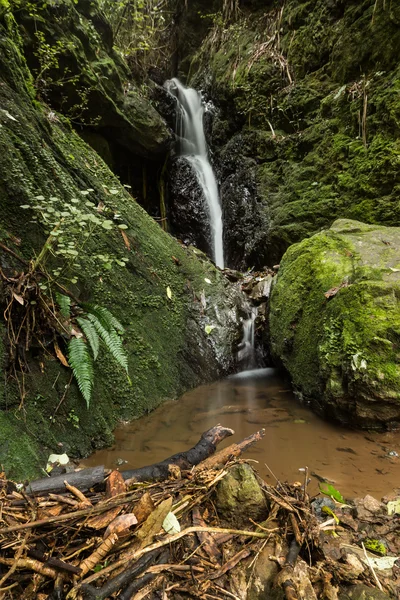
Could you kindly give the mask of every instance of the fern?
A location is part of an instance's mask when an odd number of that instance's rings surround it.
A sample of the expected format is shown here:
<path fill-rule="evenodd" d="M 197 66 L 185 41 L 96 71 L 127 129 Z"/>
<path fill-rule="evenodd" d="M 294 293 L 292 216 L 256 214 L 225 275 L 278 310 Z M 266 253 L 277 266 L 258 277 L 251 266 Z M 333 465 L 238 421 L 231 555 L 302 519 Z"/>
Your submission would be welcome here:
<path fill-rule="evenodd" d="M 68 357 L 69 363 L 73 371 L 74 376 L 78 384 L 80 390 L 87 404 L 87 407 L 89 407 L 94 380 L 93 363 L 92 358 L 89 353 L 87 343 L 81 338 L 72 337 L 68 344 Z"/>
<path fill-rule="evenodd" d="M 94 304 L 86 303 L 82 305 L 88 313 L 94 315 L 101 324 L 105 330 L 110 331 L 115 330 L 120 334 L 124 333 L 124 327 L 108 309 L 102 306 L 96 305 Z"/>
<path fill-rule="evenodd" d="M 60 293 L 56 293 L 56 299 L 59 306 L 61 315 L 66 318 L 70 318 L 70 311 L 71 301 L 70 297 Z"/>
<path fill-rule="evenodd" d="M 107 330 L 95 314 L 89 313 L 88 318 L 92 323 L 96 331 L 106 346 L 108 351 L 110 352 L 118 364 L 128 372 L 128 358 L 122 344 L 122 340 L 118 333 L 112 328 Z"/>
<path fill-rule="evenodd" d="M 93 355 L 94 360 L 96 360 L 98 355 L 99 349 L 99 345 L 100 341 L 99 336 L 92 322 L 85 318 L 81 317 L 77 318 L 78 323 L 85 335 L 90 345 Z"/>

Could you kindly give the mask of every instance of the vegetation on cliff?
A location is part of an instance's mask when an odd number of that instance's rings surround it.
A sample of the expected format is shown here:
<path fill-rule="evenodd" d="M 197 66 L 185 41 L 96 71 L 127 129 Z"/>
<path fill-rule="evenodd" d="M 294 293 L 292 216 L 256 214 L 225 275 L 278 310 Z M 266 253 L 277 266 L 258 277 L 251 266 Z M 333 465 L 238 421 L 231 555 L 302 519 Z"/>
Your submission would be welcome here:
<path fill-rule="evenodd" d="M 234 264 L 270 264 L 278 261 L 287 247 L 331 224 L 335 218 L 344 217 L 395 226 L 400 216 L 398 164 L 400 115 L 398 52 L 400 45 L 400 13 L 397 4 L 371 0 L 345 2 L 341 0 L 308 2 L 289 0 L 282 7 L 280 3 L 242 2 L 240 13 L 228 22 L 216 14 L 215 24 L 192 63 L 190 74 L 192 83 L 204 86 L 220 110 L 212 126 L 211 138 L 218 151 L 215 159 L 222 183 L 222 199 L 228 218 L 230 212 L 246 220 L 241 242 L 242 258 L 230 250 Z M 240 192 L 234 193 L 240 182 L 235 176 L 239 171 L 246 180 Z M 250 203 L 243 200 L 246 188 L 255 200 Z M 245 244 L 245 238 L 254 238 L 253 244 Z M 259 234 L 258 222 L 262 224 L 263 234 Z M 238 239 L 231 246 L 237 247 Z"/>
<path fill-rule="evenodd" d="M 0 227 L 1 243 L 18 256 L 1 251 L 1 270 L 3 281 L 26 275 L 45 247 L 48 234 L 43 218 L 43 207 L 51 214 L 76 211 L 81 215 L 83 224 L 88 218 L 102 221 L 84 242 L 74 229 L 63 242 L 73 253 L 73 261 L 69 263 L 68 290 L 78 302 L 71 301 L 75 308 L 87 302 L 107 308 L 124 328 L 124 350 L 127 356 L 130 381 L 101 348 L 94 369 L 94 384 L 89 411 L 68 368 L 59 363 L 55 342 L 66 356 L 65 337 L 46 328 L 29 348 L 21 346 L 10 356 L 7 336 L 1 340 L 2 374 L 0 425 L 0 446 L 1 462 L 13 477 L 31 476 L 39 471 L 44 451 L 61 448 L 72 455 L 83 455 L 112 440 L 112 431 L 118 419 L 127 419 L 143 414 L 165 398 L 170 398 L 230 367 L 231 345 L 236 337 L 239 318 L 237 314 L 238 294 L 204 256 L 191 249 L 183 248 L 144 212 L 99 156 L 72 130 L 70 122 L 48 105 L 38 102 L 34 76 L 25 61 L 27 31 L 23 10 L 16 15 L 23 25 L 18 25 L 11 10 L 2 13 L 0 49 L 2 84 L 0 88 L 1 106 L 0 117 L 1 175 Z M 113 77 L 93 79 L 96 96 L 89 101 L 91 110 L 110 109 L 121 125 L 121 132 L 136 131 L 137 120 L 131 121 L 132 112 L 115 102 L 124 95 L 121 87 L 119 93 Z M 60 4 L 60 19 L 64 19 L 66 10 L 81 38 L 73 50 L 67 46 L 67 55 L 86 61 L 88 53 L 80 53 L 92 34 L 85 29 L 88 21 L 77 11 L 94 4 L 70 1 Z M 52 278 L 36 279 L 42 299 L 52 298 L 57 290 L 52 282 L 66 284 L 58 270 L 64 263 L 65 247 L 52 242 L 46 258 L 46 267 Z M 154 110 L 150 108 L 143 113 L 149 124 L 143 124 L 146 148 L 159 146 L 158 129 L 152 127 Z M 59 32 L 57 6 L 45 9 L 55 11 L 37 19 L 38 27 Z M 7 284 L 2 291 L 3 306 L 19 300 L 7 295 Z M 209 322 L 216 326 L 208 337 L 204 327 Z M 117 73 L 114 59 L 109 57 L 110 73 Z M 104 84 L 115 86 L 111 98 Z M 33 302 L 31 311 L 39 317 L 39 312 Z M 220 324 L 225 321 L 233 326 L 223 329 Z M 81 67 L 94 73 L 85 61 Z M 99 43 L 98 52 L 102 54 L 105 47 Z M 38 284 L 49 286 L 43 291 Z"/>

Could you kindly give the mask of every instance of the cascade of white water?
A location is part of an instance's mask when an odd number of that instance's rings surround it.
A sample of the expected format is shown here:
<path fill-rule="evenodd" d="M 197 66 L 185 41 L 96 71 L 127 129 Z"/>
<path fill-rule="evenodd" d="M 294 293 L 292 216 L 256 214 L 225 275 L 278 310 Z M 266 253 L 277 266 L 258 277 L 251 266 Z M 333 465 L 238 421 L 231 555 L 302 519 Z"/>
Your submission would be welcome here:
<path fill-rule="evenodd" d="M 255 323 L 258 313 L 258 307 L 249 304 L 248 311 L 249 317 L 243 321 L 243 335 L 238 354 L 238 360 L 247 370 L 256 366 L 254 336 L 255 338 Z"/>
<path fill-rule="evenodd" d="M 178 105 L 177 118 L 177 133 L 180 139 L 180 153 L 192 166 L 205 197 L 210 218 L 213 260 L 218 267 L 224 268 L 223 237 L 223 229 L 222 214 L 216 178 L 208 157 L 208 152 L 203 123 L 203 117 L 205 110 L 200 94 L 194 89 L 185 87 L 178 79 L 174 78 L 166 82 L 165 87 L 177 100 Z"/>

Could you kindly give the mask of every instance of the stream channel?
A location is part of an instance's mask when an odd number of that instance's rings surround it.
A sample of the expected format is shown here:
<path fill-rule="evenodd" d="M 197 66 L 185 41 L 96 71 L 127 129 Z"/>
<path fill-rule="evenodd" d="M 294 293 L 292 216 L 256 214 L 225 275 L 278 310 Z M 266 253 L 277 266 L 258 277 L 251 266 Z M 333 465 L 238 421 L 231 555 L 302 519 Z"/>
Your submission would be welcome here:
<path fill-rule="evenodd" d="M 192 390 L 176 401 L 166 402 L 149 415 L 131 423 L 121 424 L 115 432 L 115 445 L 111 448 L 97 452 L 84 462 L 84 466 L 104 465 L 109 468 L 132 469 L 158 462 L 176 453 L 189 449 L 198 441 L 202 433 L 218 423 L 235 430 L 235 435 L 221 444 L 221 448 L 244 438 L 262 428 L 266 429 L 266 437 L 245 453 L 245 458 L 257 461 L 260 474 L 268 481 L 275 483 L 274 477 L 292 482 L 305 479 L 298 469 L 308 466 L 311 477 L 310 490 L 318 492 L 318 481 L 324 479 L 331 483 L 346 497 L 362 497 L 368 493 L 379 498 L 390 492 L 399 480 L 400 460 L 400 441 L 394 432 L 383 433 L 352 431 L 324 421 L 299 402 L 292 391 L 288 382 L 274 369 L 250 369 L 254 364 L 254 326 L 258 309 L 248 304 L 248 318 L 243 321 L 243 337 L 238 356 L 242 369 L 249 369 L 221 381 Z M 223 219 L 216 178 L 210 163 L 203 123 L 205 108 L 201 95 L 195 90 L 184 86 L 176 78 L 165 83 L 166 88 L 176 101 L 178 153 L 188 161 L 201 188 L 209 216 L 210 237 L 213 260 L 221 269 L 224 265 L 223 232 Z"/>
<path fill-rule="evenodd" d="M 399 481 L 400 461 L 400 441 L 396 432 L 381 433 L 349 430 L 322 420 L 298 400 L 290 389 L 290 385 L 275 369 L 263 369 L 246 371 L 217 382 L 194 389 L 175 401 L 168 401 L 150 414 L 136 421 L 121 425 L 115 430 L 115 446 L 97 452 L 84 462 L 84 466 L 104 465 L 109 468 L 132 469 L 163 460 L 173 454 L 190 448 L 197 442 L 203 432 L 218 423 L 235 430 L 235 435 L 224 442 L 219 448 L 235 443 L 265 426 L 266 436 L 244 454 L 244 458 L 258 461 L 256 467 L 264 478 L 271 483 L 275 481 L 267 466 L 279 480 L 303 481 L 304 475 L 297 470 L 308 465 L 310 472 L 327 479 L 346 497 L 363 497 L 368 493 L 379 499 L 384 495 L 391 492 Z M 310 490 L 318 492 L 318 478 L 311 476 Z"/>

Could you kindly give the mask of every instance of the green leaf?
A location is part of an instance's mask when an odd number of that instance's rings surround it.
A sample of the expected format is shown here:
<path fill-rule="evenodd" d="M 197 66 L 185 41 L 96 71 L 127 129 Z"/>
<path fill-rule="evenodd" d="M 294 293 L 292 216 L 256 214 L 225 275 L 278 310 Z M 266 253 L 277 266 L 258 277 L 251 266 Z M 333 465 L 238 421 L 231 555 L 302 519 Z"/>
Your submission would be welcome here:
<path fill-rule="evenodd" d="M 329 496 L 335 500 L 340 503 L 345 503 L 345 501 L 342 495 L 341 494 L 333 485 L 324 483 L 320 483 L 319 486 L 320 491 L 324 494 Z"/>
<path fill-rule="evenodd" d="M 124 224 L 120 224 L 119 223 L 118 228 L 124 230 L 128 229 L 128 226 Z"/>
<path fill-rule="evenodd" d="M 214 325 L 205 325 L 205 327 L 204 329 L 206 334 L 208 335 L 217 327 Z"/>
<path fill-rule="evenodd" d="M 111 230 L 113 227 L 113 221 L 109 220 L 103 220 L 101 224 L 102 227 L 107 230 Z"/>
<path fill-rule="evenodd" d="M 94 314 L 89 313 L 88 318 L 93 324 L 98 334 L 104 343 L 107 349 L 121 367 L 128 373 L 128 358 L 122 344 L 122 339 L 115 330 L 107 330 L 97 318 Z"/>
<path fill-rule="evenodd" d="M 323 512 L 334 518 L 335 523 L 338 524 L 339 524 L 340 520 L 330 507 L 326 506 L 324 506 L 321 508 L 321 512 Z"/>
<path fill-rule="evenodd" d="M 99 345 L 99 336 L 96 329 L 91 321 L 82 317 L 77 318 L 78 323 L 85 335 L 90 345 L 93 355 L 95 361 L 98 357 Z"/>
<path fill-rule="evenodd" d="M 68 318 L 70 317 L 70 311 L 71 301 L 70 297 L 60 293 L 56 293 L 56 299 L 60 309 L 60 311 L 63 317 Z"/>
<path fill-rule="evenodd" d="M 83 303 L 82 305 L 86 312 L 95 315 L 104 328 L 109 331 L 115 330 L 122 334 L 124 331 L 124 327 L 108 309 L 103 306 L 98 305 L 89 303 Z"/>
<path fill-rule="evenodd" d="M 81 338 L 72 337 L 68 344 L 68 361 L 72 369 L 79 388 L 87 404 L 87 407 L 89 407 L 93 386 L 94 379 L 93 364 L 86 342 Z"/>
<path fill-rule="evenodd" d="M 369 550 L 382 556 L 384 556 L 387 554 L 387 550 L 384 544 L 383 543 L 376 539 L 369 538 L 364 541 L 364 543 L 365 547 Z"/>

